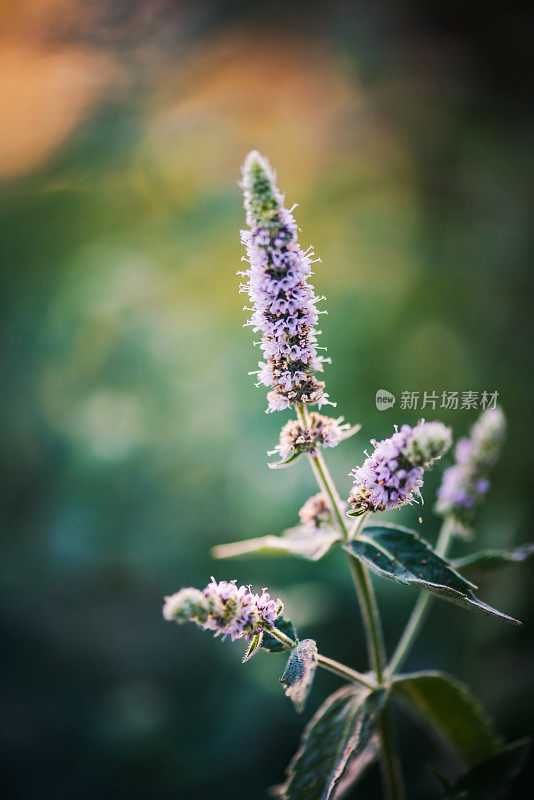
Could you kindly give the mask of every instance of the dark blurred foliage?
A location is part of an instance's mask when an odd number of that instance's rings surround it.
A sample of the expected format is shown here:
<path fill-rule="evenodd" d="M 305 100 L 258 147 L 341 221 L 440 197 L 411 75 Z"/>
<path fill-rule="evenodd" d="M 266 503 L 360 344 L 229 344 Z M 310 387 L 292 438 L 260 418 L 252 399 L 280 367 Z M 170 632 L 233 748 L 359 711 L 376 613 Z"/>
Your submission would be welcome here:
<path fill-rule="evenodd" d="M 236 181 L 244 153 L 256 146 L 273 160 L 289 202 L 297 201 L 303 242 L 313 241 L 320 256 L 315 286 L 328 297 L 323 339 L 334 362 L 327 373 L 329 391 L 348 420 L 363 423 L 363 431 L 329 458 L 343 491 L 370 438 L 390 433 L 395 422 L 415 422 L 418 412 L 375 411 L 375 390 L 498 390 L 510 424 L 509 440 L 489 500 L 477 520 L 477 542 L 456 546 L 459 554 L 481 545 L 503 546 L 532 539 L 531 436 L 533 395 L 531 282 L 532 118 L 527 81 L 533 17 L 519 7 L 460 3 L 200 3 L 34 0 L 2 8 L 2 115 L 0 235 L 3 271 L 3 536 L 0 592 L 3 642 L 1 740 L 9 797 L 251 800 L 280 779 L 303 724 L 279 689 L 283 658 L 264 655 L 241 667 L 240 647 L 161 621 L 161 598 L 184 584 L 203 585 L 212 573 L 279 591 L 303 633 L 318 639 L 322 651 L 364 669 L 363 635 L 346 565 L 338 552 L 317 566 L 285 560 L 214 563 L 208 551 L 214 544 L 277 531 L 294 523 L 296 510 L 315 488 L 305 462 L 280 474 L 267 471 L 265 451 L 274 444 L 286 414 L 264 415 L 265 397 L 246 374 L 257 361 L 236 288 L 243 217 Z M 481 579 L 483 598 L 527 622 L 521 630 L 438 602 L 407 667 L 447 669 L 471 683 L 508 741 L 532 731 L 534 650 L 531 564 Z M 411 720 L 398 718 L 411 799 L 435 796 L 425 762 L 455 771 L 450 755 L 434 750 Z M 376 582 L 391 649 L 416 595 L 397 586 Z M 439 526 L 431 505 L 440 470 L 427 478 L 424 507 L 397 515 L 433 541 Z M 440 415 L 461 435 L 474 422 L 475 411 L 455 411 Z M 338 682 L 321 674 L 304 718 Z M 376 770 L 362 784 L 359 798 L 378 796 Z M 526 772 L 513 797 L 530 797 L 532 777 Z"/>

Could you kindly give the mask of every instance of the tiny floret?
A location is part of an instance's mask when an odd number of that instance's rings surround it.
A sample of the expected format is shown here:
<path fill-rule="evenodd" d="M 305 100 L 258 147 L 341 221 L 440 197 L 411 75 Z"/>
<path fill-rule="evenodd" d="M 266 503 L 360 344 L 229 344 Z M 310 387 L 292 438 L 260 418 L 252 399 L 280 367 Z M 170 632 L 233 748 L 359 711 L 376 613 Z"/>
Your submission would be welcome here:
<path fill-rule="evenodd" d="M 332 519 L 332 513 L 326 496 L 321 491 L 308 499 L 298 512 L 301 523 L 305 528 L 311 532 L 315 532 L 322 526 L 331 523 Z"/>
<path fill-rule="evenodd" d="M 350 515 L 358 515 L 368 511 L 376 512 L 397 508 L 410 503 L 421 497 L 420 490 L 423 484 L 424 470 L 430 467 L 432 463 L 446 452 L 451 442 L 450 430 L 440 423 L 422 421 L 415 428 L 405 425 L 392 436 L 379 442 L 372 441 L 374 451 L 366 460 L 363 465 L 354 469 L 351 474 L 355 483 L 348 499 L 351 508 Z"/>
<path fill-rule="evenodd" d="M 235 580 L 218 582 L 213 578 L 203 591 L 192 588 L 186 588 L 165 599 L 163 614 L 166 620 L 180 622 L 193 621 L 205 629 L 213 631 L 217 635 L 229 635 L 232 641 L 244 637 L 248 639 L 261 632 L 267 627 L 272 626 L 283 611 L 283 605 L 280 600 L 273 600 L 265 588 L 258 595 L 252 592 L 250 586 L 238 586 Z"/>
<path fill-rule="evenodd" d="M 477 505 L 482 501 L 490 486 L 487 475 L 498 459 L 506 433 L 506 420 L 501 409 L 497 407 L 484 411 L 471 429 L 470 436 L 460 439 L 457 443 L 455 451 L 455 464 L 445 471 L 438 493 L 436 512 L 444 516 L 451 516 L 460 524 L 457 532 L 462 532 L 462 524 L 466 523 Z"/>
<path fill-rule="evenodd" d="M 319 300 L 309 280 L 313 259 L 312 247 L 303 252 L 297 240 L 297 226 L 291 211 L 284 206 L 284 198 L 277 187 L 275 175 L 268 161 L 254 150 L 246 158 L 243 167 L 241 184 L 248 228 L 240 233 L 246 249 L 249 268 L 239 273 L 248 280 L 239 289 L 248 294 L 252 303 L 251 316 L 247 324 L 261 334 L 260 346 L 265 360 L 259 362 L 258 383 L 268 387 L 268 412 L 283 410 L 298 404 L 316 404 L 320 406 L 328 402 L 324 383 L 315 377 L 315 372 L 321 372 L 326 359 L 318 354 L 317 339 L 318 312 L 316 305 Z"/>
<path fill-rule="evenodd" d="M 308 453 L 313 456 L 317 455 L 320 449 L 337 446 L 341 441 L 351 435 L 357 429 L 351 429 L 349 423 L 343 423 L 343 416 L 336 419 L 322 415 L 317 412 L 310 412 L 308 419 L 308 423 L 305 427 L 298 419 L 291 420 L 284 425 L 280 433 L 279 442 L 269 455 L 279 454 L 282 463 L 302 453 Z"/>

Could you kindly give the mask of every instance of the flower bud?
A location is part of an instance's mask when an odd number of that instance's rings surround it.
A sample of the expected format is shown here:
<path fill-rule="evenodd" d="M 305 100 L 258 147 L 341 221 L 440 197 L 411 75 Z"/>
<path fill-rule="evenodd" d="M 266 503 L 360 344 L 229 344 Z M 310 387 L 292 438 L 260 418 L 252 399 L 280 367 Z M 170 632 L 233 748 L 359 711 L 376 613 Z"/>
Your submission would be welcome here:
<path fill-rule="evenodd" d="M 436 460 L 440 458 L 450 447 L 452 442 L 452 436 L 450 428 L 438 421 L 432 422 L 426 422 L 422 421 L 413 429 L 412 434 L 402 452 L 403 454 L 412 465 L 427 468 Z"/>
<path fill-rule="evenodd" d="M 189 587 L 182 589 L 176 593 L 165 598 L 165 602 L 163 608 L 163 616 L 168 621 L 175 621 L 180 624 L 190 621 L 194 621 L 200 624 L 204 623 L 207 619 L 209 614 L 210 608 L 208 600 L 202 592 L 195 588 Z"/>

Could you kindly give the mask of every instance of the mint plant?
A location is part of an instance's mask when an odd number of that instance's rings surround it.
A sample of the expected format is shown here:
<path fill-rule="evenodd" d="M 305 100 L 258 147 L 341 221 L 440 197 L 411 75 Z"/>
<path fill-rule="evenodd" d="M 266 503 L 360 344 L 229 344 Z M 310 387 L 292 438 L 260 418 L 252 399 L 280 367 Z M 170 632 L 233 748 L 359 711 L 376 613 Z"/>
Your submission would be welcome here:
<path fill-rule="evenodd" d="M 406 797 L 392 718 L 393 703 L 410 709 L 454 748 L 467 769 L 454 783 L 436 773 L 436 784 L 447 799 L 501 798 L 527 756 L 527 740 L 502 747 L 485 712 L 465 684 L 439 671 L 404 674 L 399 672 L 420 630 L 435 596 L 515 625 L 521 623 L 483 601 L 469 576 L 473 572 L 523 560 L 534 551 L 533 544 L 511 551 L 482 551 L 455 561 L 447 557 L 454 536 L 467 537 L 474 513 L 489 489 L 489 473 L 496 461 L 505 435 L 505 419 L 501 408 L 486 408 L 468 436 L 456 444 L 454 465 L 445 471 L 434 510 L 443 520 L 435 548 L 404 526 L 382 522 L 375 515 L 420 501 L 425 475 L 451 447 L 452 431 L 440 421 L 421 421 L 414 427 L 404 424 L 383 441 L 371 441 L 373 451 L 350 474 L 354 482 L 344 502 L 325 463 L 324 451 L 355 434 L 360 428 L 309 409 L 331 404 L 321 377 L 326 361 L 318 345 L 319 298 L 310 281 L 313 250 L 301 250 L 292 209 L 287 209 L 268 161 L 255 151 L 244 160 L 242 183 L 248 230 L 241 232 L 248 264 L 241 289 L 251 300 L 249 324 L 258 335 L 262 356 L 256 372 L 257 384 L 267 387 L 268 413 L 291 409 L 296 416 L 282 427 L 279 442 L 269 454 L 277 457 L 270 468 L 288 468 L 304 455 L 308 460 L 320 490 L 299 510 L 299 523 L 281 534 L 218 546 L 213 553 L 219 559 L 253 555 L 289 555 L 317 562 L 336 546 L 344 550 L 358 596 L 365 629 L 370 670 L 364 673 L 320 653 L 314 639 L 300 639 L 280 600 L 272 598 L 266 589 L 256 592 L 233 581 L 211 581 L 204 589 L 184 588 L 164 600 L 164 618 L 181 623 L 190 621 L 212 633 L 247 642 L 243 662 L 260 652 L 288 652 L 289 657 L 280 682 L 298 712 L 303 711 L 318 667 L 326 669 L 345 681 L 343 686 L 327 698 L 308 724 L 276 796 L 288 800 L 322 800 L 347 794 L 374 761 L 380 761 L 385 798 L 398 800 Z M 422 590 L 401 639 L 388 661 L 370 571 L 379 577 Z"/>

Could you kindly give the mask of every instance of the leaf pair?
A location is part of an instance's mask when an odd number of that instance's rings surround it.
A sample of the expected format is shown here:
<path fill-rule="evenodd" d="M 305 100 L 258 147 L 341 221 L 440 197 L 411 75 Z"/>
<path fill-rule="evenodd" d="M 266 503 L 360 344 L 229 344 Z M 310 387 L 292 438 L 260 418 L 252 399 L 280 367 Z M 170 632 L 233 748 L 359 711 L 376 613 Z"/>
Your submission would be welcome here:
<path fill-rule="evenodd" d="M 451 564 L 434 552 L 430 545 L 409 529 L 386 524 L 366 526 L 360 535 L 342 547 L 377 574 L 387 579 L 424 589 L 443 598 L 468 608 L 480 611 L 518 625 L 519 621 L 495 609 L 477 598 L 473 592 L 477 587 L 458 573 Z"/>
<path fill-rule="evenodd" d="M 441 672 L 422 672 L 398 677 L 391 685 L 391 694 L 410 708 L 472 767 L 452 786 L 444 777 L 439 780 L 448 800 L 495 800 L 502 795 L 511 780 L 520 770 L 526 758 L 529 743 L 525 741 L 501 748 L 488 717 L 463 683 Z M 311 720 L 304 732 L 299 749 L 288 768 L 286 784 L 278 790 L 281 800 L 328 800 L 336 790 L 336 800 L 354 786 L 378 754 L 378 743 L 373 731 L 386 701 L 386 692 L 382 689 L 370 691 L 348 685 L 330 696 Z"/>
<path fill-rule="evenodd" d="M 355 759 L 363 754 L 372 734 L 386 699 L 386 690 L 363 691 L 353 686 L 346 686 L 331 695 L 320 708 L 309 723 L 304 731 L 299 749 L 288 767 L 286 783 L 278 790 L 278 796 L 284 800 L 329 800 L 344 771 L 350 758 Z"/>

